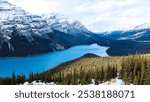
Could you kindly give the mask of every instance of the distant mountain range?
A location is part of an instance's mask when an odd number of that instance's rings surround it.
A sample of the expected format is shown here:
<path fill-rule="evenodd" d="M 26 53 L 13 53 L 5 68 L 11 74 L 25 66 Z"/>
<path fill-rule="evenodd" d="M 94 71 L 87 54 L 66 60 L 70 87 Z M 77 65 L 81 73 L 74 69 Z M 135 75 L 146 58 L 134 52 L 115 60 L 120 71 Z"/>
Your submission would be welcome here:
<path fill-rule="evenodd" d="M 120 31 L 109 32 L 105 32 L 101 34 L 96 34 L 88 30 L 81 22 L 77 20 L 73 20 L 69 19 L 63 15 L 53 13 L 45 14 L 40 16 L 31 14 L 14 5 L 13 5 L 6 1 L 2 1 L 0 0 L 0 57 L 15 57 L 32 55 L 46 53 L 69 48 L 73 46 L 80 45 L 87 45 L 91 44 L 96 43 L 102 46 L 105 46 L 110 47 L 107 51 L 108 54 L 112 56 L 121 55 L 126 55 L 138 52 L 145 53 L 146 53 L 150 52 L 150 46 L 149 48 L 150 42 L 150 29 L 148 24 L 141 25 L 135 28 L 130 30 Z"/>
<path fill-rule="evenodd" d="M 103 36 L 108 39 L 109 39 L 110 45 L 109 43 L 110 50 L 109 48 L 107 52 L 111 55 L 125 55 L 137 53 L 150 53 L 150 24 L 146 23 L 147 24 L 143 24 L 132 28 L 130 28 L 127 30 L 120 31 L 106 32 L 101 34 L 101 36 Z"/>
<path fill-rule="evenodd" d="M 133 28 L 127 29 L 129 30 L 120 31 L 110 32 L 106 34 L 105 35 L 110 38 L 116 40 L 131 40 L 141 42 L 150 42 L 150 24 L 146 23 L 147 24 L 143 24 Z"/>

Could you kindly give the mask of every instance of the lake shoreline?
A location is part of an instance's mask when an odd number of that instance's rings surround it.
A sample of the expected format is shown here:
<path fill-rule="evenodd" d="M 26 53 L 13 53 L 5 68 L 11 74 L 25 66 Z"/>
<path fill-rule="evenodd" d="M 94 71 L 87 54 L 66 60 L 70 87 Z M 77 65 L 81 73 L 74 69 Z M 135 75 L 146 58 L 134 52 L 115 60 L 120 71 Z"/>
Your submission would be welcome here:
<path fill-rule="evenodd" d="M 88 53 L 96 54 L 97 55 L 103 57 L 108 56 L 108 53 L 107 55 L 106 50 L 109 48 L 107 47 L 103 47 L 96 44 L 91 44 L 93 45 L 83 45 L 72 47 L 68 49 L 60 51 L 56 51 L 51 53 L 45 54 L 34 56 L 21 57 L 5 58 L 0 58 L 0 77 L 2 77 L 11 76 L 14 71 L 16 75 L 20 75 L 23 74 L 27 75 L 32 72 L 35 73 L 39 73 L 46 70 L 51 69 L 65 62 L 67 62 L 78 58 Z"/>

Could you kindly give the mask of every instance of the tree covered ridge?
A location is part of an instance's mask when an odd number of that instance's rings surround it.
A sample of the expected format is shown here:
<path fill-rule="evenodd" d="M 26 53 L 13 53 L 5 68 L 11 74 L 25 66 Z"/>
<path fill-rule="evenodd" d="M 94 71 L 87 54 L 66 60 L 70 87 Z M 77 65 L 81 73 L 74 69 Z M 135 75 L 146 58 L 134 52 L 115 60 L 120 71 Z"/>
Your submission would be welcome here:
<path fill-rule="evenodd" d="M 39 74 L 38 73 L 36 74 L 30 73 L 29 78 L 26 78 L 25 75 L 19 76 L 15 76 L 15 73 L 12 74 L 12 78 L 0 78 L 0 84 L 6 84 L 4 85 L 15 84 L 22 84 L 26 81 L 28 81 L 30 83 L 36 80 L 37 82 L 40 80 L 43 82 L 47 83 L 50 82 L 54 82 L 59 85 L 79 85 L 77 84 L 85 85 L 90 84 L 92 83 L 92 79 L 94 79 L 95 86 L 96 85 L 111 80 L 112 78 L 116 78 L 119 73 L 119 78 L 123 79 L 124 80 L 126 84 L 131 84 L 129 83 L 140 85 L 150 85 L 150 55 L 148 54 L 135 54 L 137 55 L 133 55 L 118 57 L 100 57 L 93 55 L 87 55 L 72 61 L 67 62 L 60 65 L 52 69 L 46 71 Z"/>
<path fill-rule="evenodd" d="M 121 64 L 122 62 L 120 73 L 121 76 L 120 76 L 126 83 L 127 84 L 132 83 L 136 85 L 150 85 L 150 55 L 143 55 L 137 54 L 139 55 L 131 55 L 127 57 L 123 57 L 122 60 Z"/>

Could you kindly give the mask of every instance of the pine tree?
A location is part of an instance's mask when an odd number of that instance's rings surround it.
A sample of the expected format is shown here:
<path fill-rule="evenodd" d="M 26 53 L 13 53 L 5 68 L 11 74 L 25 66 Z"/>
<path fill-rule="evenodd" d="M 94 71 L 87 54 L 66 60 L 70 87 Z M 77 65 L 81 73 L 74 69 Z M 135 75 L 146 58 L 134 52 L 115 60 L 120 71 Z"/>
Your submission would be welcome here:
<path fill-rule="evenodd" d="M 21 84 L 23 81 L 22 82 L 22 77 L 19 75 L 17 75 L 16 82 L 17 84 Z"/>
<path fill-rule="evenodd" d="M 64 73 L 62 73 L 62 85 L 66 84 L 65 83 L 65 80 Z"/>
<path fill-rule="evenodd" d="M 103 67 L 103 65 L 100 72 L 100 79 L 101 83 L 104 81 L 104 77 L 105 75 Z"/>
<path fill-rule="evenodd" d="M 58 79 L 57 79 L 59 84 L 63 83 L 62 82 L 62 79 L 61 70 L 58 74 Z"/>
<path fill-rule="evenodd" d="M 94 77 L 95 81 L 95 85 L 98 85 L 99 83 L 99 71 L 97 69 L 95 72 L 95 79 Z"/>
<path fill-rule="evenodd" d="M 134 77 L 133 83 L 136 85 L 138 85 L 138 78 L 139 77 L 135 76 Z"/>
<path fill-rule="evenodd" d="M 143 81 L 145 72 L 144 68 L 145 70 L 145 66 L 146 65 L 142 64 L 141 69 L 141 74 L 140 81 L 140 85 L 143 85 L 144 83 L 144 79 Z"/>
<path fill-rule="evenodd" d="M 11 84 L 14 85 L 16 84 L 16 77 L 14 72 L 12 73 Z"/>
<path fill-rule="evenodd" d="M 106 71 L 105 77 L 105 81 L 109 81 L 111 78 L 111 68 L 109 64 L 108 65 Z"/>
<path fill-rule="evenodd" d="M 34 77 L 33 73 L 31 73 L 29 74 L 29 78 L 28 82 L 31 83 L 33 80 L 34 82 Z"/>
<path fill-rule="evenodd" d="M 115 78 L 116 76 L 116 70 L 114 66 L 113 66 L 112 70 L 111 74 L 112 72 L 111 77 L 111 78 Z"/>
<path fill-rule="evenodd" d="M 72 75 L 71 83 L 72 85 L 76 85 L 77 84 L 77 80 L 76 76 L 77 78 L 76 71 L 74 68 Z"/>
<path fill-rule="evenodd" d="M 4 80 L 4 85 L 11 85 L 11 79 L 8 77 L 7 76 Z"/>
<path fill-rule="evenodd" d="M 3 80 L 4 79 L 0 78 L 0 85 L 4 85 Z"/>
<path fill-rule="evenodd" d="M 70 85 L 71 84 L 71 80 L 72 76 L 71 74 L 67 74 L 65 78 L 65 85 Z"/>
<path fill-rule="evenodd" d="M 87 74 L 83 72 L 82 71 L 82 75 L 83 75 L 81 79 L 81 85 L 86 85 L 87 84 L 86 79 Z"/>
<path fill-rule="evenodd" d="M 26 77 L 23 73 L 22 76 L 22 83 L 20 84 L 22 84 L 26 81 Z"/>
<path fill-rule="evenodd" d="M 91 84 L 91 78 L 92 80 L 90 73 L 92 71 L 88 71 L 86 75 L 86 82 L 87 84 Z"/>

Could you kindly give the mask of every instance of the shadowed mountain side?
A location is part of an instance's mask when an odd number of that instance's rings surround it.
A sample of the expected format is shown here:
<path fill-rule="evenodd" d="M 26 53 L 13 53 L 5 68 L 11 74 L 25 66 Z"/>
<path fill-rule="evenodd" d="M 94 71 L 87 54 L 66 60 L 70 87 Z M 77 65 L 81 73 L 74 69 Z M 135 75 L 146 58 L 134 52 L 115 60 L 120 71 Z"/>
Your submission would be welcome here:
<path fill-rule="evenodd" d="M 113 56 L 122 56 L 131 54 L 142 53 L 140 54 L 144 53 L 142 54 L 149 53 L 150 53 L 150 43 L 148 42 L 138 42 L 130 40 L 110 40 L 110 42 L 109 49 L 107 51 L 108 55 Z"/>

